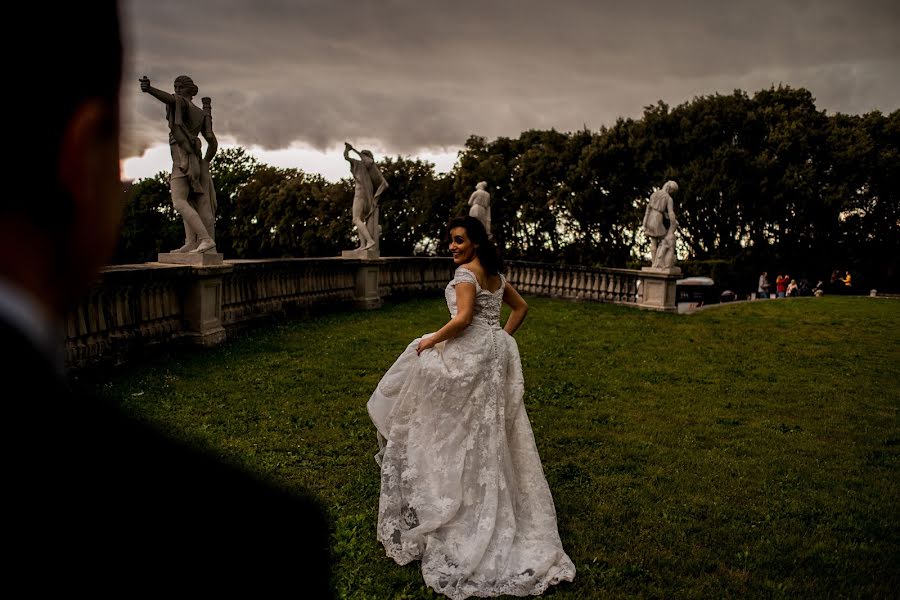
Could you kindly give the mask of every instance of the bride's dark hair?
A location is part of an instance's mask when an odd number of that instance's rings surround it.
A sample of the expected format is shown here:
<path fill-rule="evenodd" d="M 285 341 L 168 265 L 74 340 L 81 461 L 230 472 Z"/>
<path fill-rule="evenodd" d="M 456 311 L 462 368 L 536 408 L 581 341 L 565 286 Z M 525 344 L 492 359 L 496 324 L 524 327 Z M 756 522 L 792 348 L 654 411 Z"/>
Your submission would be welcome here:
<path fill-rule="evenodd" d="M 458 216 L 448 221 L 447 236 L 449 240 L 451 230 L 458 227 L 466 229 L 467 236 L 476 246 L 476 253 L 482 266 L 489 275 L 496 275 L 503 271 L 503 262 L 498 249 L 489 238 L 484 226 L 479 219 L 469 216 Z"/>

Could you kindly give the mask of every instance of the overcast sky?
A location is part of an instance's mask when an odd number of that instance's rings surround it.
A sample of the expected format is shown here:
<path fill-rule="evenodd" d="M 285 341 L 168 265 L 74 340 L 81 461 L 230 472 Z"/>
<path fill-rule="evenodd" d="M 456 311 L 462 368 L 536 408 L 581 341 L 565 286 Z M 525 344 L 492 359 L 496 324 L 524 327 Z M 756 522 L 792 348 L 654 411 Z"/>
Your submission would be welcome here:
<path fill-rule="evenodd" d="M 128 50 L 124 94 L 124 177 L 142 177 L 170 167 L 164 109 L 158 101 L 139 92 L 138 76 L 149 75 L 153 85 L 169 91 L 176 75 L 191 75 L 203 96 L 212 96 L 215 133 L 221 142 L 249 147 L 267 163 L 320 172 L 333 179 L 349 174 L 340 155 L 344 139 L 377 152 L 427 157 L 445 171 L 468 136 L 515 136 L 529 128 L 571 130 L 612 124 L 618 116 L 639 117 L 644 107 L 660 99 L 674 106 L 698 96 L 741 89 L 750 93 L 780 82 L 811 90 L 821 110 L 861 114 L 877 108 L 887 113 L 900 107 L 900 0 L 816 1 L 766 0 L 652 1 L 482 0 L 282 1 L 126 0 L 122 8 Z"/>

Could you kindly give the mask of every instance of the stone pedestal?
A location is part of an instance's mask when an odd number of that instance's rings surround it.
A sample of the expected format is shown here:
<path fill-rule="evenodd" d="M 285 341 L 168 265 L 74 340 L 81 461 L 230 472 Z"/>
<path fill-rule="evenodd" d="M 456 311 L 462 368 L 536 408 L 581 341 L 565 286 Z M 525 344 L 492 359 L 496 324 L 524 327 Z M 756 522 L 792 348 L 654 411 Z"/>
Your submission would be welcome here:
<path fill-rule="evenodd" d="M 676 275 L 680 277 L 682 274 L 680 267 L 675 267 L 667 268 L 641 267 L 642 274 L 649 273 L 663 275 Z"/>
<path fill-rule="evenodd" d="M 681 278 L 681 269 L 677 267 L 669 268 L 662 268 L 643 267 L 641 271 L 642 293 L 640 307 L 646 309 L 668 312 L 677 312 L 676 295 L 676 281 Z"/>
<path fill-rule="evenodd" d="M 218 266 L 201 266 L 193 268 L 193 278 L 184 300 L 184 316 L 187 326 L 187 339 L 192 343 L 203 346 L 212 346 L 225 341 L 226 333 L 222 323 L 222 298 L 223 276 L 234 268 L 230 265 L 220 265 Z M 192 256 L 211 256 L 204 254 L 196 254 Z M 212 256 L 223 256 L 220 254 Z"/>
<path fill-rule="evenodd" d="M 356 250 L 348 250 L 342 251 L 341 257 L 351 259 L 375 260 L 380 258 L 378 249 L 362 250 L 358 249 Z"/>
<path fill-rule="evenodd" d="M 158 263 L 173 264 L 196 266 L 208 266 L 223 265 L 223 254 L 219 253 L 181 253 L 172 252 L 168 253 L 158 253 Z"/>
<path fill-rule="evenodd" d="M 384 304 L 379 294 L 379 262 L 368 263 L 368 260 L 358 268 L 356 276 L 356 282 L 355 303 L 357 307 L 365 310 L 378 309 Z"/>

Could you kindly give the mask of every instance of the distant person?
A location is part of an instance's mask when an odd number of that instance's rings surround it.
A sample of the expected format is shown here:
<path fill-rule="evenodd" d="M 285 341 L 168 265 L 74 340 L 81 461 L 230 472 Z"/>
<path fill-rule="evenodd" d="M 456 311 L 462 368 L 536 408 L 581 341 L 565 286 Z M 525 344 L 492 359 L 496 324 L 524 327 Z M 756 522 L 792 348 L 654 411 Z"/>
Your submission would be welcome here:
<path fill-rule="evenodd" d="M 844 287 L 842 279 L 842 273 L 838 270 L 834 270 L 831 275 L 827 289 L 828 292 L 838 294 L 842 293 Z"/>
<path fill-rule="evenodd" d="M 108 0 L 47 6 L 34 3 L 20 6 L 16 15 L 24 23 L 38 24 L 45 48 L 30 55 L 27 69 L 13 64 L 10 76 L 21 83 L 41 73 L 53 77 L 53 93 L 30 95 L 27 106 L 35 117 L 9 120 L 19 156 L 14 186 L 0 201 L 0 373 L 5 387 L 4 544 L 7 549 L 5 586 L 27 594 L 113 596 L 209 596 L 252 591 L 253 596 L 294 591 L 307 598 L 330 597 L 327 523 L 319 503 L 275 487 L 162 434 L 114 404 L 76 395 L 68 388 L 63 373 L 60 319 L 91 283 L 116 246 L 123 203 L 119 173 L 119 94 L 122 54 L 116 3 Z"/>
<path fill-rule="evenodd" d="M 845 271 L 845 273 L 844 277 L 839 280 L 844 284 L 844 286 L 848 288 L 852 287 L 852 282 L 851 275 L 849 271 Z"/>
<path fill-rule="evenodd" d="M 795 297 L 799 296 L 799 290 L 797 282 L 795 280 L 791 280 L 786 290 L 786 296 L 791 297 Z"/>
<path fill-rule="evenodd" d="M 768 296 L 770 285 L 769 281 L 767 277 L 767 272 L 763 271 L 759 278 L 758 284 L 757 299 L 763 299 L 768 298 Z"/>
<path fill-rule="evenodd" d="M 783 275 L 779 274 L 776 279 L 776 294 L 778 298 L 784 298 L 786 289 L 785 279 Z"/>

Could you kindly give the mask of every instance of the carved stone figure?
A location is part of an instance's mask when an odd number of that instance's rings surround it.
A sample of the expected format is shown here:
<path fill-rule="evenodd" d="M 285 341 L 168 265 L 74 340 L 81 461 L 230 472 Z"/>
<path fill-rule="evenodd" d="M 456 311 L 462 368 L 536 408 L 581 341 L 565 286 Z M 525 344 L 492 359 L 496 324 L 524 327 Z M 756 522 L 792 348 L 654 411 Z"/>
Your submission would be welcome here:
<path fill-rule="evenodd" d="M 378 202 L 379 198 L 388 185 L 374 161 L 373 153 L 368 150 L 358 151 L 345 141 L 344 157 L 350 164 L 350 169 L 355 181 L 355 190 L 352 208 L 352 219 L 357 231 L 360 244 L 356 251 L 378 250 L 379 236 L 378 211 Z M 350 156 L 351 150 L 358 155 L 360 159 L 355 159 Z"/>
<path fill-rule="evenodd" d="M 669 231 L 663 239 L 658 245 L 657 252 L 651 265 L 655 268 L 672 269 L 675 265 L 675 228 L 670 226 Z"/>
<path fill-rule="evenodd" d="M 151 86 L 149 78 L 143 77 L 139 80 L 142 92 L 148 93 L 166 105 L 166 116 L 170 132 L 169 140 L 173 164 L 170 180 L 170 191 L 174 207 L 183 219 L 185 231 L 185 244 L 173 253 L 215 253 L 215 218 L 216 200 L 209 165 L 217 150 L 218 144 L 212 129 L 211 100 L 207 97 L 202 99 L 202 109 L 192 102 L 199 90 L 190 77 L 183 75 L 175 79 L 173 95 Z M 208 142 L 205 156 L 201 155 L 202 147 L 199 134 Z"/>
<path fill-rule="evenodd" d="M 674 250 L 675 242 L 675 233 L 677 229 L 677 219 L 674 211 L 672 195 L 679 189 L 675 181 L 667 181 L 661 190 L 657 190 L 651 195 L 647 204 L 643 221 L 643 228 L 645 235 L 650 239 L 652 267 L 657 268 L 674 268 L 675 256 Z M 661 243 L 666 243 L 666 248 L 663 252 L 659 252 L 659 247 Z M 667 266 L 663 266 L 661 259 L 665 259 Z M 668 228 L 664 221 L 668 219 Z"/>
<path fill-rule="evenodd" d="M 483 181 L 476 184 L 476 189 L 471 195 L 467 204 L 470 206 L 469 215 L 480 220 L 485 227 L 489 237 L 493 237 L 491 231 L 491 217 L 490 204 L 491 198 L 490 194 L 486 191 L 487 183 Z"/>

